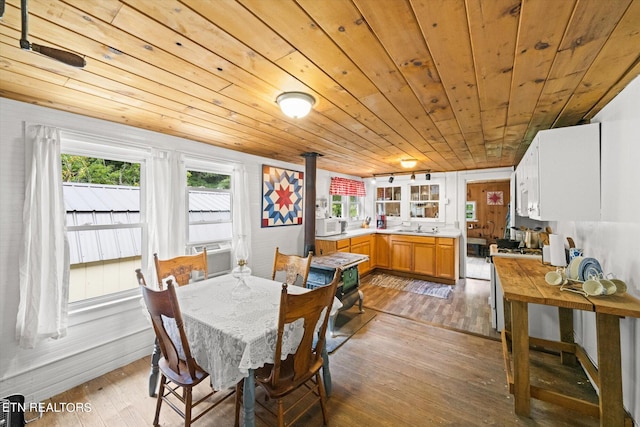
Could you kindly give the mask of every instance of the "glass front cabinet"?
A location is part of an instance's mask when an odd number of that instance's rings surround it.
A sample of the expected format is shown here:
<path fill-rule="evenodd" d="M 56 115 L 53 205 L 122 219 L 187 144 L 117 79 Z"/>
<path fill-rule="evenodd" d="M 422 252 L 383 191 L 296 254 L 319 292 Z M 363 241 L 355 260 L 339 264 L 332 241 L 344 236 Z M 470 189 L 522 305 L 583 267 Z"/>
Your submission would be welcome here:
<path fill-rule="evenodd" d="M 401 213 L 401 206 L 402 194 L 400 186 L 394 186 L 390 187 L 377 187 L 376 192 L 376 215 L 385 215 L 388 217 L 400 217 Z"/>
<path fill-rule="evenodd" d="M 444 197 L 444 189 L 443 182 L 433 181 L 426 181 L 423 183 L 404 183 L 394 186 L 382 186 L 376 187 L 375 210 L 375 215 L 385 215 L 389 218 L 395 218 L 405 220 L 412 220 L 430 222 L 443 222 L 445 214 L 441 197 Z"/>
<path fill-rule="evenodd" d="M 411 185 L 410 188 L 409 214 L 410 218 L 440 219 L 440 184 L 427 184 L 425 185 Z"/>

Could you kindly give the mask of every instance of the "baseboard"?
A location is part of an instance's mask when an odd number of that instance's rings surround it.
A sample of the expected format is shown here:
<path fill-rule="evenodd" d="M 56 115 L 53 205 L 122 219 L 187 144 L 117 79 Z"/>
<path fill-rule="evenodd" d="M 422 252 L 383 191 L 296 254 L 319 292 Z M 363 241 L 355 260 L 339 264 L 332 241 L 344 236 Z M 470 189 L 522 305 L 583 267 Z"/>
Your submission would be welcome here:
<path fill-rule="evenodd" d="M 69 357 L 54 361 L 30 371 L 15 376 L 2 383 L 2 395 L 17 394 L 24 394 L 26 403 L 41 402 L 63 392 L 151 354 L 153 347 L 153 333 L 149 330 L 127 336 L 116 341 L 105 343 Z"/>

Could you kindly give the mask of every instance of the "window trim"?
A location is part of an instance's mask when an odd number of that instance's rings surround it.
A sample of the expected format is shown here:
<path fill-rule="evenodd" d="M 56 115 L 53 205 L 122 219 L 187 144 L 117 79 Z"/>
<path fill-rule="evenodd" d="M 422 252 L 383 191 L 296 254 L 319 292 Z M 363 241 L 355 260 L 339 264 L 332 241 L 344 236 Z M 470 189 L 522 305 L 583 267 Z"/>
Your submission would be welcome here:
<path fill-rule="evenodd" d="M 364 219 L 364 211 L 365 197 L 361 196 L 352 196 L 340 195 L 334 194 L 336 195 L 329 195 L 330 201 L 330 207 L 329 211 L 333 217 L 333 205 L 339 204 L 342 206 L 341 210 L 342 214 L 339 218 L 349 221 L 359 221 Z M 358 214 L 354 219 L 349 215 L 351 208 L 352 204 L 350 198 L 353 197 L 357 200 L 355 204 L 357 207 Z M 342 199 L 338 202 L 333 200 L 333 197 L 339 197 Z M 346 212 L 347 216 L 344 216 Z"/>
<path fill-rule="evenodd" d="M 106 229 L 131 228 L 140 228 L 142 233 L 141 240 L 141 265 L 145 265 L 147 257 L 152 256 L 146 252 L 148 233 L 146 205 L 147 197 L 146 190 L 148 161 L 152 158 L 150 148 L 125 138 L 121 141 L 117 141 L 112 138 L 61 129 L 60 133 L 61 147 L 60 153 L 113 160 L 140 163 L 140 223 L 132 224 L 77 226 L 67 226 L 67 232 Z M 139 288 L 134 288 L 89 298 L 68 303 L 70 325 L 76 324 L 106 316 L 105 308 L 117 306 L 131 299 L 140 300 Z M 118 312 L 126 311 L 127 307 L 113 308 Z"/>

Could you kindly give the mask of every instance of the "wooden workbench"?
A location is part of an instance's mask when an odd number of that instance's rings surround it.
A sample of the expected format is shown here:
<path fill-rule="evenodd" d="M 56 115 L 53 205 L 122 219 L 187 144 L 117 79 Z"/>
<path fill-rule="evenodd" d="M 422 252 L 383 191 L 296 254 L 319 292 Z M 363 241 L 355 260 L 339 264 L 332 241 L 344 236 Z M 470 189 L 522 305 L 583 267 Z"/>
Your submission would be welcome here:
<path fill-rule="evenodd" d="M 625 415 L 622 392 L 619 318 L 626 316 L 640 318 L 640 301 L 629 294 L 592 297 L 587 297 L 576 293 L 560 291 L 560 287 L 546 284 L 544 277 L 551 268 L 536 260 L 517 258 L 501 258 L 495 257 L 493 261 L 503 291 L 505 304 L 505 328 L 502 334 L 508 384 L 513 394 L 516 414 L 530 416 L 530 397 L 555 403 L 599 417 L 601 426 L 613 427 L 625 425 Z M 566 396 L 559 392 L 531 386 L 529 374 L 529 351 L 530 345 L 559 350 L 563 364 L 574 364 L 578 359 L 599 388 L 599 405 Z M 559 311 L 560 342 L 528 337 L 528 303 L 556 306 Z M 573 309 L 596 312 L 596 324 L 598 369 L 593 365 L 582 348 L 573 342 Z"/>

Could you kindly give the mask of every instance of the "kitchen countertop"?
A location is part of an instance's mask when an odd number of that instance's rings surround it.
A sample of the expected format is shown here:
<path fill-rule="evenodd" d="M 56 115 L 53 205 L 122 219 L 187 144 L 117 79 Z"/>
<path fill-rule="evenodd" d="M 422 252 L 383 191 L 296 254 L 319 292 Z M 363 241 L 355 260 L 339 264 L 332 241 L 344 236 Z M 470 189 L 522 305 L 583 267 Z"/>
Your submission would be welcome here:
<path fill-rule="evenodd" d="M 508 253 L 498 252 L 497 244 L 490 245 L 490 250 L 489 255 L 492 257 L 515 258 L 528 258 L 536 260 L 542 260 L 542 254 L 525 253 L 521 253 L 517 252 Z"/>
<path fill-rule="evenodd" d="M 435 232 L 424 232 L 410 231 L 403 227 L 396 228 L 381 229 L 373 228 L 348 229 L 345 233 L 329 236 L 316 236 L 316 239 L 332 241 L 336 241 L 349 238 L 373 234 L 396 234 L 420 236 L 455 238 L 461 237 L 461 231 L 456 229 L 442 229 Z M 428 229 L 429 227 L 424 227 Z"/>

